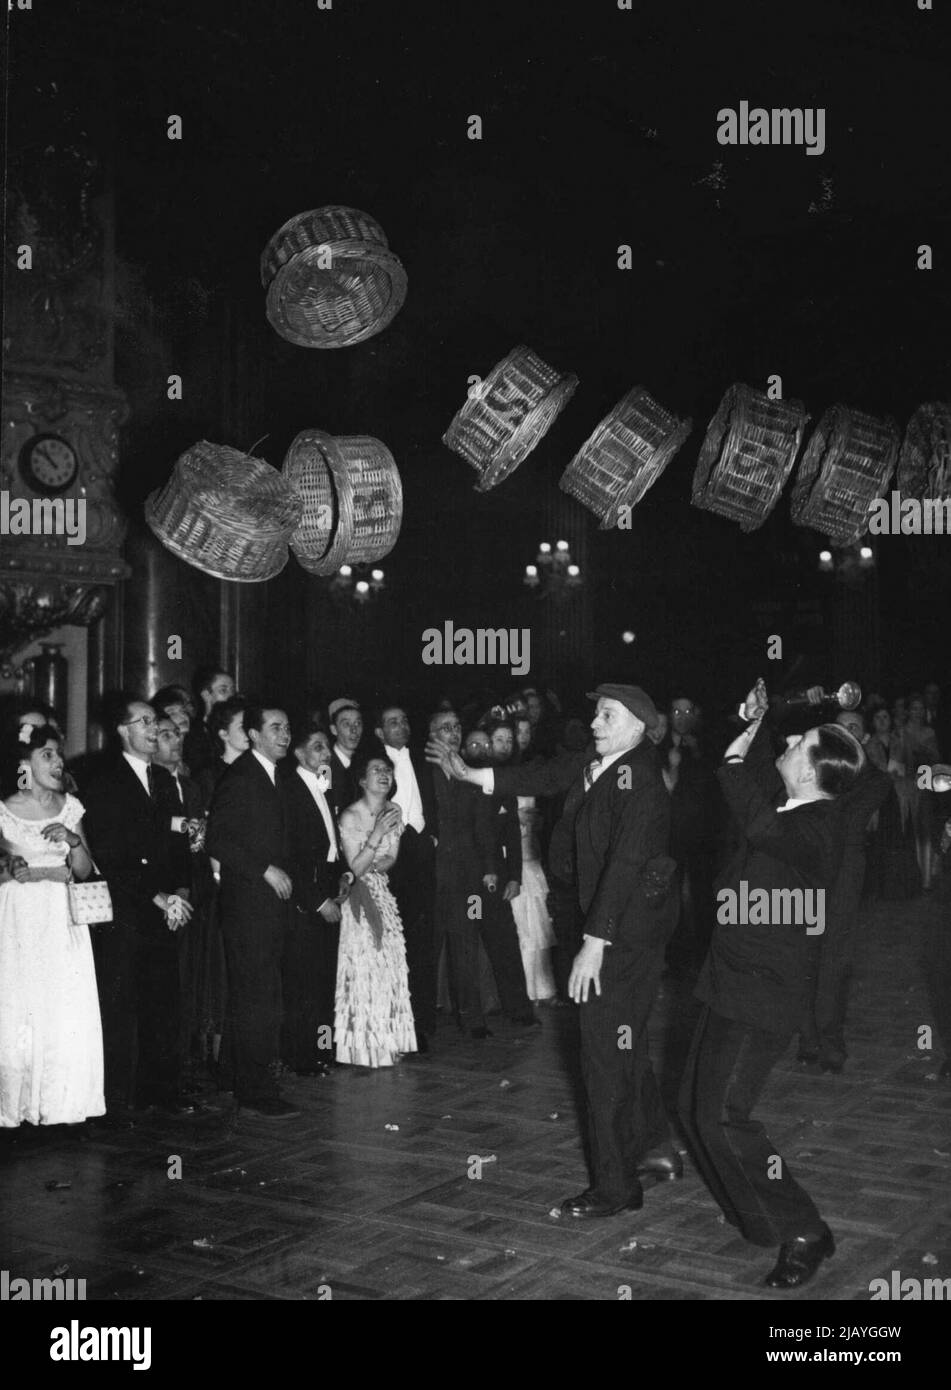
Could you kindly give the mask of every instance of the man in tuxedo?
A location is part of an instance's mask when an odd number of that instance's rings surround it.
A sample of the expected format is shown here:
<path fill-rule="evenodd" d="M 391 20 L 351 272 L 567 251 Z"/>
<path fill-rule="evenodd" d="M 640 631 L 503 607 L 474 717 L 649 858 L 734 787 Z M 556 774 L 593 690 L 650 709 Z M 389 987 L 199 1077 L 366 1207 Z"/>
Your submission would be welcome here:
<path fill-rule="evenodd" d="M 363 736 L 363 720 L 361 711 L 355 700 L 349 697 L 339 697 L 331 702 L 328 708 L 330 731 L 334 739 L 332 750 L 331 763 L 334 791 L 334 800 L 338 814 L 360 798 L 361 791 L 353 774 L 353 761 Z"/>
<path fill-rule="evenodd" d="M 168 816 L 176 881 L 187 886 L 187 896 L 195 912 L 188 927 L 178 932 L 180 984 L 181 1049 L 187 1065 L 196 1042 L 200 1026 L 199 1005 L 210 887 L 207 859 L 191 852 L 187 823 L 199 821 L 203 814 L 202 799 L 198 786 L 183 770 L 182 753 L 184 737 L 170 710 L 160 708 L 153 702 L 157 720 L 157 744 L 152 765 L 162 768 L 169 776 L 163 780 L 162 803 Z"/>
<path fill-rule="evenodd" d="M 434 911 L 436 848 L 434 831 L 435 815 L 431 769 L 423 756 L 410 748 L 411 728 L 406 712 L 400 705 L 392 704 L 381 709 L 374 731 L 395 769 L 395 786 L 390 799 L 401 808 L 404 827 L 398 859 L 388 875 L 396 899 L 404 929 L 411 1000 L 418 1050 L 425 1053 L 436 1026 L 436 969 L 434 957 Z"/>
<path fill-rule="evenodd" d="M 127 1118 L 129 1110 L 154 1105 L 175 1114 L 191 1108 L 180 1095 L 180 993 L 177 930 L 185 929 L 192 909 L 184 899 L 188 881 L 174 853 L 168 810 L 174 790 L 165 771 L 151 766 L 157 745 L 157 721 L 151 706 L 139 699 L 122 700 L 114 724 L 122 752 L 84 789 L 85 823 L 94 861 L 109 884 L 115 920 L 97 927 L 93 935 L 103 1028 L 107 1109 L 115 1121 Z"/>
<path fill-rule="evenodd" d="M 327 734 L 321 730 L 304 730 L 294 745 L 296 766 L 286 780 L 288 831 L 288 866 L 293 886 L 283 963 L 284 1019 L 282 1033 L 282 1058 L 299 1075 L 319 1075 L 328 1072 L 332 1061 L 338 943 L 342 901 L 352 880 L 342 856 L 331 797 L 331 750 Z"/>
<path fill-rule="evenodd" d="M 437 966 L 445 943 L 451 997 L 460 1029 L 477 1041 L 490 1037 L 480 999 L 479 944 L 480 930 L 489 952 L 491 935 L 486 939 L 483 895 L 497 890 L 498 875 L 489 803 L 473 788 L 459 784 L 448 765 L 431 769 L 424 801 L 432 808 L 426 819 L 436 838 L 434 931 L 434 960 Z M 430 719 L 427 753 L 436 748 L 440 756 L 459 753 L 463 728 L 456 712 L 440 709 Z"/>
<path fill-rule="evenodd" d="M 568 793 L 549 846 L 549 863 L 563 882 L 576 882 L 584 918 L 584 938 L 569 979 L 569 994 L 581 1007 L 581 1063 L 588 1110 L 592 1187 L 563 1203 L 563 1214 L 580 1219 L 609 1216 L 642 1206 L 644 1184 L 681 1176 L 680 1160 L 670 1145 L 668 1124 L 648 1053 L 647 1025 L 663 969 L 664 948 L 676 921 L 677 905 L 673 887 L 674 864 L 667 855 L 670 809 L 656 749 L 645 735 L 658 719 L 654 703 L 640 687 L 605 683 L 588 697 L 598 700 L 591 726 L 595 744 L 582 752 L 560 754 L 546 763 L 474 771 L 432 742 L 426 755 L 440 761 L 455 777 L 477 784 L 487 793 L 541 796 Z"/>
<path fill-rule="evenodd" d="M 787 738 L 785 751 L 774 761 L 783 785 L 777 798 L 766 715 L 770 705 L 761 679 L 747 697 L 741 713 L 750 724 L 728 747 L 717 778 L 741 831 L 741 843 L 718 883 L 718 923 L 696 992 L 705 1007 L 698 1022 L 681 1087 L 680 1113 L 694 1159 L 726 1217 L 752 1244 L 780 1246 L 778 1262 L 765 1281 L 770 1288 L 800 1288 L 835 1250 L 832 1235 L 808 1194 L 798 1185 L 761 1124 L 750 1114 L 774 1066 L 786 1050 L 802 1019 L 808 970 L 807 917 L 785 909 L 783 893 L 794 892 L 832 894 L 844 849 L 843 814 L 837 800 L 852 788 L 866 760 L 860 744 L 846 729 L 830 723 Z M 766 890 L 770 905 L 765 922 L 731 908 L 758 890 Z"/>
<path fill-rule="evenodd" d="M 511 904 L 521 891 L 522 865 L 522 849 L 517 796 L 509 794 L 492 796 L 490 812 L 495 852 L 494 873 L 497 887 L 483 901 L 483 940 L 493 968 L 503 1012 L 511 1021 L 521 1026 L 540 1027 L 527 993 L 517 929 Z M 486 728 L 490 741 L 489 764 L 500 768 L 511 760 L 515 747 L 515 727 L 508 719 L 489 719 Z"/>
<path fill-rule="evenodd" d="M 228 977 L 231 1048 L 235 1073 L 235 1097 L 239 1106 L 267 1119 L 291 1118 L 300 1112 L 280 1097 L 278 1077 L 282 1012 L 281 971 L 292 881 L 286 867 L 289 863 L 284 783 L 277 776 L 277 766 L 286 755 L 291 741 L 288 719 L 282 708 L 248 706 L 243 722 L 251 747 L 226 769 L 216 788 L 209 814 L 206 846 L 210 856 L 221 864 L 220 909 Z"/>

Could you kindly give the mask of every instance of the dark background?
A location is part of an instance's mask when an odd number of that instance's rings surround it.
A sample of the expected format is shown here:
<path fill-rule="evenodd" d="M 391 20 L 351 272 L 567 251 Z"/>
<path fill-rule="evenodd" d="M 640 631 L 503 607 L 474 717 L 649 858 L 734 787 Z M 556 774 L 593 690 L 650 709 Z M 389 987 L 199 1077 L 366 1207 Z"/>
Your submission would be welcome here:
<path fill-rule="evenodd" d="M 518 682 L 493 672 L 425 669 L 420 662 L 421 632 L 450 618 L 457 626 L 531 626 L 544 665 L 531 673 L 576 693 L 592 679 L 638 678 L 659 698 L 690 692 L 714 707 L 728 704 L 761 671 L 771 678 L 838 680 L 851 676 L 895 694 L 933 677 L 947 681 L 951 537 L 881 538 L 874 567 L 854 590 L 817 570 L 823 540 L 791 525 L 785 493 L 767 526 L 749 537 L 734 524 L 691 507 L 690 484 L 704 429 L 726 387 L 781 374 L 785 395 L 803 398 L 813 420 L 837 400 L 895 418 L 903 428 L 918 403 L 950 398 L 948 256 L 951 255 L 948 17 L 913 3 L 639 4 L 619 12 L 615 1 L 414 4 L 411 0 L 36 5 L 10 17 L 8 138 L 12 145 L 62 136 L 48 129 L 51 85 L 102 152 L 114 189 L 118 257 L 117 382 L 129 394 L 119 493 L 139 519 L 145 495 L 167 479 L 174 458 L 199 437 L 247 449 L 279 466 L 293 435 L 306 426 L 377 436 L 392 450 L 404 480 L 405 516 L 395 551 L 383 562 L 388 588 L 365 610 L 338 607 L 296 564 L 244 601 L 253 606 L 260 638 L 250 669 L 254 683 L 278 689 L 371 697 L 386 688 L 421 704 L 484 679 L 501 694 Z M 268 326 L 257 263 L 267 240 L 292 215 L 331 202 L 368 210 L 386 232 L 410 277 L 406 303 L 389 328 L 364 344 L 337 352 L 307 351 L 284 341 Z M 579 389 L 543 442 L 509 481 L 484 496 L 474 491 L 475 473 L 440 437 L 462 403 L 470 374 L 483 375 L 519 341 L 581 379 Z M 633 516 L 633 530 L 609 533 L 556 489 L 567 461 L 615 401 L 637 381 L 677 415 L 691 415 L 695 431 Z M 716 110 L 744 100 L 766 107 L 825 107 L 827 148 L 720 147 Z M 586 587 L 558 614 L 523 589 L 523 566 L 562 529 L 583 563 Z M 216 611 L 218 585 L 169 559 L 165 580 L 187 626 L 186 610 Z M 769 632 L 783 635 L 786 660 L 773 678 L 764 643 Z M 182 402 L 168 402 L 165 379 L 176 371 L 185 381 Z M 934 247 L 935 270 L 915 269 L 919 243 Z M 182 116 L 184 139 L 166 139 L 167 116 Z M 632 246 L 634 269 L 617 270 L 617 246 Z M 482 142 L 465 137 L 469 114 L 484 121 Z"/>

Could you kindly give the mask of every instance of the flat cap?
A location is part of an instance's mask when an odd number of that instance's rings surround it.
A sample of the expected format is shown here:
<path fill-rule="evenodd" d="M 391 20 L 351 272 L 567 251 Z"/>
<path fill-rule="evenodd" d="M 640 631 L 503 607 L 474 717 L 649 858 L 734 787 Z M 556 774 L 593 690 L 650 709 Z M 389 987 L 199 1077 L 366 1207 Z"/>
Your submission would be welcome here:
<path fill-rule="evenodd" d="M 350 697 L 340 697 L 330 702 L 328 709 L 328 715 L 330 722 L 333 722 L 337 713 L 344 708 L 355 708 L 359 710 L 359 702 Z"/>
<path fill-rule="evenodd" d="M 659 720 L 658 713 L 650 696 L 639 686 L 622 684 L 606 683 L 598 686 L 595 691 L 587 693 L 587 698 L 596 700 L 602 697 L 615 700 L 622 704 L 650 729 L 657 727 Z"/>

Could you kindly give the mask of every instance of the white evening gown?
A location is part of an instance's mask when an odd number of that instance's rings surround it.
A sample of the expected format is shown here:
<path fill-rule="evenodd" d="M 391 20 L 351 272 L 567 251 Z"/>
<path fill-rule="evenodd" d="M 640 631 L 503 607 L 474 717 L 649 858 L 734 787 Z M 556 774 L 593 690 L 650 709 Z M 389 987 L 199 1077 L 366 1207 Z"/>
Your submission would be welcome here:
<path fill-rule="evenodd" d="M 534 798 L 519 796 L 517 800 L 521 835 L 522 861 L 521 891 L 511 904 L 517 928 L 528 996 L 534 1002 L 555 998 L 556 988 L 550 950 L 555 943 L 555 935 L 547 906 L 548 886 L 544 870 L 540 862 L 536 829 L 538 817 Z"/>
<path fill-rule="evenodd" d="M 0 884 L 0 1127 L 12 1128 L 26 1121 L 34 1125 L 74 1124 L 105 1113 L 103 1086 L 103 1047 L 96 977 L 88 926 L 71 923 L 65 882 L 19 883 L 14 881 Z M 67 859 L 68 845 L 47 842 L 42 835 L 43 828 L 57 820 L 73 831 L 85 812 L 77 798 L 67 794 L 61 814 L 39 821 L 22 820 L 0 802 L 0 837 L 32 867 L 62 866 Z"/>
<path fill-rule="evenodd" d="M 371 1067 L 392 1066 L 402 1054 L 417 1051 L 402 923 L 385 871 L 395 862 L 402 827 L 384 838 L 375 854 L 372 869 L 364 873 L 352 891 L 353 898 L 366 890 L 375 906 L 382 929 L 379 942 L 362 907 L 355 910 L 350 898 L 343 904 L 338 955 L 334 1036 L 337 1062 Z M 364 847 L 373 825 L 358 802 L 342 815 L 339 834 L 345 856 L 350 863 Z"/>

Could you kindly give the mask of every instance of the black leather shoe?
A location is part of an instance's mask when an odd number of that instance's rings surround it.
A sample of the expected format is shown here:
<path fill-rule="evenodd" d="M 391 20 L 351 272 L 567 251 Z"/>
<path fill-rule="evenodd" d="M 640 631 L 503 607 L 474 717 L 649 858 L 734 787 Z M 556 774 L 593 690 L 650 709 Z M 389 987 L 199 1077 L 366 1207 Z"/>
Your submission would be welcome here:
<path fill-rule="evenodd" d="M 420 1054 L 427 1054 L 430 1050 L 427 1036 L 418 1030 L 416 1032 L 417 1052 Z"/>
<path fill-rule="evenodd" d="M 666 1181 L 680 1180 L 683 1176 L 683 1163 L 679 1154 L 672 1149 L 666 1148 L 649 1152 L 638 1164 L 637 1175 L 643 1185 L 654 1184 Z"/>
<path fill-rule="evenodd" d="M 623 1212 L 640 1210 L 643 1204 L 643 1195 L 639 1192 L 633 1195 L 626 1201 L 620 1204 L 613 1203 L 603 1198 L 593 1189 L 589 1189 L 573 1198 L 568 1199 L 561 1204 L 561 1211 L 563 1215 L 579 1219 L 588 1219 L 614 1216 Z"/>
<path fill-rule="evenodd" d="M 824 1259 L 831 1257 L 836 1252 L 832 1232 L 825 1226 L 820 1236 L 811 1238 L 799 1237 L 781 1245 L 777 1264 L 764 1281 L 767 1287 L 785 1290 L 800 1287 L 810 1280 Z"/>

